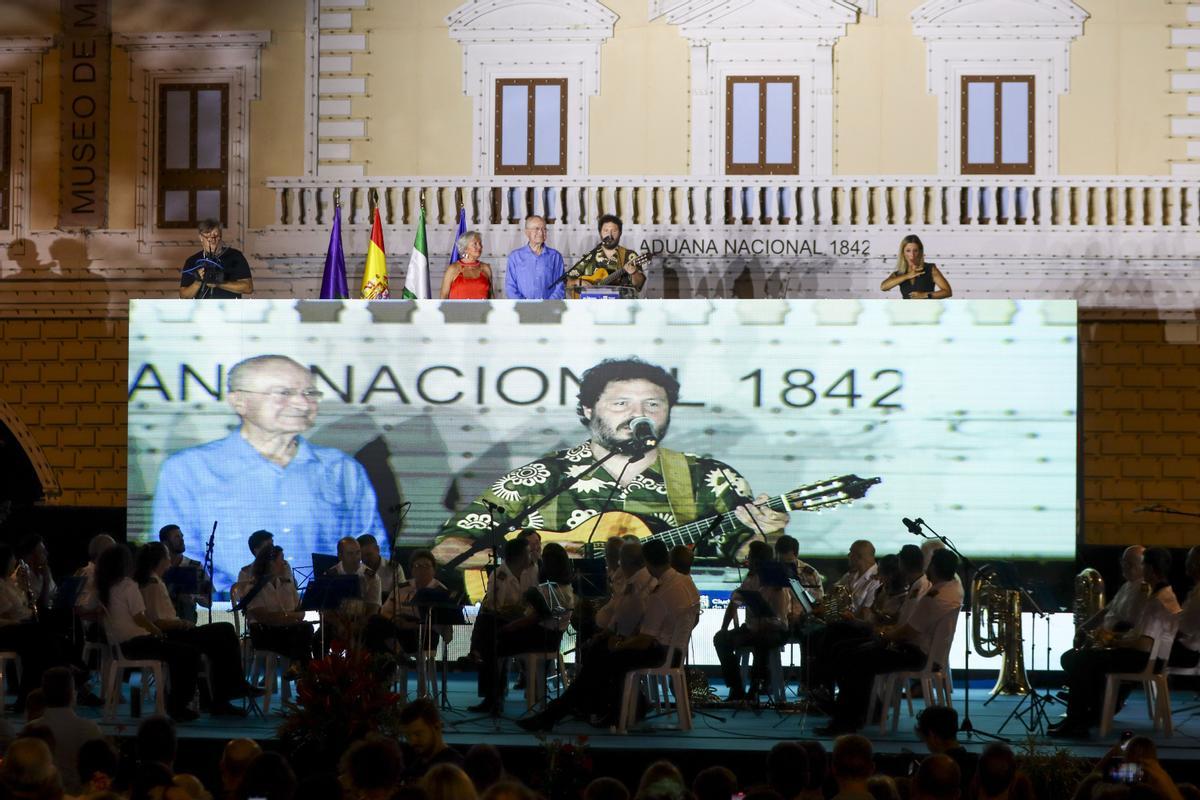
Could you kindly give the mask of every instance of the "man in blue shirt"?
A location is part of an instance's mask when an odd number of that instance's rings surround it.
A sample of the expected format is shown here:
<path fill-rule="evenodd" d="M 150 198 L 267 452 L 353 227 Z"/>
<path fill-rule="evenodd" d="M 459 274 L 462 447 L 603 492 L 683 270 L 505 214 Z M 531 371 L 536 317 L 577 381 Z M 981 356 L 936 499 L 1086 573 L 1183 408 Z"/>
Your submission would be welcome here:
<path fill-rule="evenodd" d="M 312 552 L 334 553 L 339 538 L 370 533 L 381 539 L 384 535 L 375 492 L 362 465 L 338 449 L 315 446 L 299 435 L 314 426 L 321 393 L 315 389 L 311 371 L 286 356 L 266 355 L 246 359 L 229 370 L 228 402 L 241 419 L 241 427 L 222 439 L 180 451 L 166 459 L 159 474 L 153 501 L 153 527 L 174 524 L 191 531 L 209 531 L 214 520 L 219 523 L 217 544 L 214 550 L 214 585 L 223 592 L 236 580 L 241 560 L 241 544 L 248 532 L 268 528 L 287 552 L 303 560 Z"/>
<path fill-rule="evenodd" d="M 545 245 L 547 231 L 545 219 L 537 214 L 525 217 L 524 233 L 529 243 L 508 255 L 505 277 L 505 293 L 507 298 L 536 300 L 553 299 L 565 299 L 565 286 L 561 278 L 564 272 L 564 261 L 559 252 Z"/>

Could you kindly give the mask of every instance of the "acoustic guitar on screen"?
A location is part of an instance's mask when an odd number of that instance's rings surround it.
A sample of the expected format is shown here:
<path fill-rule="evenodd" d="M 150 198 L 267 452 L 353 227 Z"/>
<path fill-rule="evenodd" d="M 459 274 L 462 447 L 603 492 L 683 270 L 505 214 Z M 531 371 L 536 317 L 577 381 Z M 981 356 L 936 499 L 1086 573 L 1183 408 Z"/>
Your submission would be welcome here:
<path fill-rule="evenodd" d="M 543 546 L 551 541 L 562 545 L 573 558 L 583 556 L 586 543 L 604 543 L 609 537 L 632 535 L 644 540 L 661 540 L 670 547 L 694 544 L 714 537 L 733 536 L 746 531 L 733 511 L 681 525 L 664 531 L 652 532 L 642 519 L 624 511 L 607 511 L 597 519 L 593 516 L 568 531 L 539 531 Z M 763 505 L 775 511 L 819 511 L 850 503 L 863 497 L 871 487 L 881 482 L 880 477 L 862 478 L 855 475 L 844 475 L 799 487 L 789 492 L 768 499 Z M 462 571 L 465 588 L 472 602 L 482 598 L 487 581 L 486 570 L 481 568 L 469 568 Z M 462 563 L 473 554 L 489 548 L 485 537 L 476 541 L 468 551 L 455 557 L 445 566 L 451 568 Z M 519 533 L 515 531 L 506 535 L 506 539 L 514 538 Z"/>
<path fill-rule="evenodd" d="M 603 267 L 597 267 L 591 274 L 580 276 L 579 280 L 595 286 L 605 286 L 614 284 L 621 279 L 622 275 L 628 274 L 624 267 L 619 267 L 611 272 Z M 648 252 L 635 255 L 626 262 L 626 266 L 640 267 L 652 260 L 654 254 Z"/>

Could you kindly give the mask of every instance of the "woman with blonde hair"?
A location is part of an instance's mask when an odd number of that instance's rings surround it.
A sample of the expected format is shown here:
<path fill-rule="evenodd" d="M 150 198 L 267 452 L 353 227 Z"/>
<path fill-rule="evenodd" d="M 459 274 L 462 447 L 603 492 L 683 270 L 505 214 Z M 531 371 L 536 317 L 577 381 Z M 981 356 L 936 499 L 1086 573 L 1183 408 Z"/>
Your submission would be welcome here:
<path fill-rule="evenodd" d="M 492 271 L 490 265 L 479 260 L 482 250 L 482 242 L 480 234 L 476 231 L 466 231 L 457 241 L 457 251 L 460 255 L 459 259 L 448 266 L 444 275 L 440 291 L 440 299 L 467 299 L 478 300 L 489 299 L 494 296 L 492 285 Z"/>
<path fill-rule="evenodd" d="M 430 800 L 477 800 L 478 796 L 471 780 L 461 768 L 453 764 L 443 763 L 431 767 L 421 779 L 420 785 Z"/>
<path fill-rule="evenodd" d="M 886 292 L 898 286 L 904 299 L 946 299 L 952 296 L 951 286 L 935 264 L 925 262 L 923 244 L 917 235 L 909 235 L 902 238 L 896 269 L 881 283 L 881 290 Z"/>

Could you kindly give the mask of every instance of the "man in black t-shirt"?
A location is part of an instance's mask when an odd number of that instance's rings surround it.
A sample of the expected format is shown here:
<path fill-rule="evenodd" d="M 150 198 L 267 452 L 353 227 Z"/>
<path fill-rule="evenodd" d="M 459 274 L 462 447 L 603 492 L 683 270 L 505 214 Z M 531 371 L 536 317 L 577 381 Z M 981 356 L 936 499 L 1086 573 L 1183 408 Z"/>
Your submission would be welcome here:
<path fill-rule="evenodd" d="M 224 244 L 220 224 L 217 220 L 207 219 L 199 224 L 198 229 L 202 250 L 188 258 L 182 270 L 179 294 L 182 299 L 236 299 L 253 292 L 253 283 L 249 265 L 241 252 Z"/>

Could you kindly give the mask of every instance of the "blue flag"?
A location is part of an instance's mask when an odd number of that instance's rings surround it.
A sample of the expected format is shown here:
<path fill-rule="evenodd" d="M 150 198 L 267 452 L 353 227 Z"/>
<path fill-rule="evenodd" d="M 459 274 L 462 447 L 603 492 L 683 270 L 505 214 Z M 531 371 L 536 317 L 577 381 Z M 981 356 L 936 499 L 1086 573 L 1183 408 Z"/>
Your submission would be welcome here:
<path fill-rule="evenodd" d="M 321 287 L 320 299 L 345 299 L 349 298 L 345 259 L 342 246 L 340 216 L 340 204 L 335 204 L 335 217 L 328 247 Z"/>
<path fill-rule="evenodd" d="M 466 222 L 465 207 L 458 210 L 458 223 L 451 254 L 449 258 L 448 265 L 453 263 L 459 260 L 461 255 L 458 250 L 458 242 L 461 237 L 466 231 Z"/>

